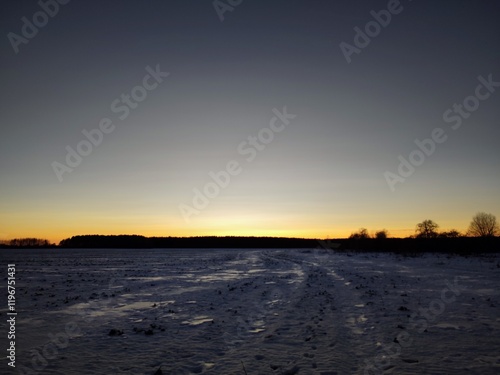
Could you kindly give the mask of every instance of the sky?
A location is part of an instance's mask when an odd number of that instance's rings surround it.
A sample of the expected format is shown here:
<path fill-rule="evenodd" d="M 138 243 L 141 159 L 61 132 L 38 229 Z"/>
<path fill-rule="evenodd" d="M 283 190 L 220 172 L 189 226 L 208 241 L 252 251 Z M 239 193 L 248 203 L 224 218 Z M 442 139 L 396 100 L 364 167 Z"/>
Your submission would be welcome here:
<path fill-rule="evenodd" d="M 500 217 L 500 123 L 500 4 L 496 1 L 377 1 L 261 0 L 69 1 L 44 0 L 7 2 L 0 13 L 0 132 L 0 240 L 24 237 L 42 237 L 54 242 L 78 234 L 139 234 L 147 236 L 249 235 L 321 238 L 345 237 L 363 226 L 371 232 L 384 228 L 394 237 L 414 234 L 416 224 L 429 218 L 445 229 L 465 231 L 474 213 L 484 211 Z"/>

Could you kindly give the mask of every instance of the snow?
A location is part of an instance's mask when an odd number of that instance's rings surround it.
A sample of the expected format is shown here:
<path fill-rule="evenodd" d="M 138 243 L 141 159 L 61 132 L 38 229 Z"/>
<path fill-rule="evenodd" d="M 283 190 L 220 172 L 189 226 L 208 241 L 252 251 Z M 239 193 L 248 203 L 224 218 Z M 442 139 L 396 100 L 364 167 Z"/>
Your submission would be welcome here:
<path fill-rule="evenodd" d="M 377 253 L 340 253 L 319 249 L 240 250 L 236 249 L 71 250 L 52 249 L 48 250 L 1 250 L 0 257 L 6 270 L 6 263 L 16 263 L 17 324 L 16 329 L 16 370 L 4 363 L 0 372 L 8 374 L 156 374 L 160 366 L 162 374 L 323 374 L 499 374 L 500 367 L 500 254 L 467 258 L 433 254 L 411 257 Z M 2 334 L 3 347 L 8 349 L 6 334 Z M 7 280 L 0 286 L 5 297 Z M 7 312 L 5 299 L 0 312 Z M 0 329 L 6 333 L 5 318 Z"/>

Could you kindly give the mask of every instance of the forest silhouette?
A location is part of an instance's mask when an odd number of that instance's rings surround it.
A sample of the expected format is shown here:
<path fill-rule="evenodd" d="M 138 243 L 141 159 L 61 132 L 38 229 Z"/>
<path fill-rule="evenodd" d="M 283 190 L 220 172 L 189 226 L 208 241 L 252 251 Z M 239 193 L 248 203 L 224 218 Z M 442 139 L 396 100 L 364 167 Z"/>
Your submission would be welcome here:
<path fill-rule="evenodd" d="M 215 236 L 199 237 L 148 237 L 137 235 L 79 235 L 62 240 L 59 245 L 45 245 L 27 245 L 21 246 L 8 243 L 0 246 L 4 248 L 20 249 L 31 248 L 86 249 L 97 249 L 120 248 L 126 249 L 181 248 L 204 248 L 208 250 L 218 248 L 253 249 L 263 248 L 302 249 L 321 249 L 332 251 L 392 252 L 407 255 L 432 252 L 467 255 L 498 252 L 500 248 L 500 237 L 442 237 L 424 238 L 420 237 L 410 238 L 349 238 L 324 240 L 316 239 L 273 237 L 241 237 L 235 236 L 219 237 Z"/>

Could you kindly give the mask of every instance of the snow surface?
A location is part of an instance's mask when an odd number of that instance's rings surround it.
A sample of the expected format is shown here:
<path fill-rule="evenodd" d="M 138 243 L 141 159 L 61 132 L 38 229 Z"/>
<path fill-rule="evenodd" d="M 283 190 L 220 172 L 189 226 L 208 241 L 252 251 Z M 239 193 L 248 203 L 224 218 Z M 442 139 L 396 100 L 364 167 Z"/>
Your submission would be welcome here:
<path fill-rule="evenodd" d="M 7 263 L 17 263 L 17 281 L 16 370 L 2 363 L 1 374 L 249 374 L 323 374 L 500 374 L 500 255 L 466 258 L 432 254 L 414 257 L 404 257 L 392 254 L 337 253 L 321 249 L 242 250 L 238 249 L 72 250 L 1 250 L 2 275 L 6 276 Z M 0 309 L 4 318 L 0 324 L 2 348 L 8 349 L 6 334 L 6 280 L 1 284 L 3 300 Z"/>

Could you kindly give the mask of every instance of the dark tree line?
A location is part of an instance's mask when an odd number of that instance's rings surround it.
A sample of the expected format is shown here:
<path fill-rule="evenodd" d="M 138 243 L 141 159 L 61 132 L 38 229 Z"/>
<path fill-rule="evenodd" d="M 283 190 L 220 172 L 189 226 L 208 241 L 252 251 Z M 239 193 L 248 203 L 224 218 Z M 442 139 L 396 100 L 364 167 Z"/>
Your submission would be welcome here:
<path fill-rule="evenodd" d="M 446 237 L 440 236 L 429 238 L 418 237 L 408 238 L 387 238 L 385 233 L 374 238 L 367 236 L 352 236 L 347 239 L 336 239 L 328 241 L 321 241 L 316 239 L 262 237 L 186 237 L 147 237 L 135 235 L 90 235 L 74 236 L 60 242 L 59 248 L 103 249 L 112 248 L 124 249 L 179 248 L 200 248 L 209 250 L 218 248 L 251 249 L 268 248 L 297 249 L 327 249 L 332 251 L 391 252 L 404 255 L 412 255 L 427 252 L 434 252 L 467 255 L 498 252 L 500 248 L 500 237 L 489 236 L 481 237 Z M 10 241 L 17 247 L 51 247 L 48 241 L 22 241 L 18 239 Z"/>
<path fill-rule="evenodd" d="M 44 248 L 53 247 L 57 246 L 55 244 L 51 244 L 48 240 L 44 239 L 34 238 L 20 238 L 18 239 L 13 239 L 9 241 L 7 241 L 4 245 L 8 247 L 20 247 L 25 248 L 42 247 Z"/>
<path fill-rule="evenodd" d="M 432 220 L 427 219 L 417 224 L 414 237 L 420 239 L 447 238 L 470 237 L 494 237 L 500 235 L 500 229 L 495 216 L 489 213 L 479 212 L 473 218 L 465 235 L 454 229 L 447 231 L 438 232 L 439 225 Z M 371 238 L 366 228 L 360 228 L 358 231 L 351 234 L 349 239 L 360 240 L 365 240 Z M 384 239 L 388 238 L 388 233 L 385 229 L 376 232 L 373 238 L 380 239 Z"/>
<path fill-rule="evenodd" d="M 499 227 L 495 216 L 488 213 L 480 212 L 474 215 L 465 236 L 456 230 L 451 230 L 447 232 L 438 232 L 439 225 L 431 220 L 425 220 L 422 222 L 417 224 L 416 229 L 416 238 L 432 238 L 443 237 L 454 238 L 462 236 L 477 237 L 493 237 L 499 235 L 500 233 Z"/>
<path fill-rule="evenodd" d="M 474 216 L 465 235 L 453 230 L 438 233 L 439 226 L 433 220 L 425 220 L 416 225 L 416 235 L 409 238 L 390 238 L 386 229 L 377 231 L 373 237 L 369 235 L 367 229 L 362 228 L 346 239 L 336 239 L 330 250 L 355 250 L 405 253 L 436 252 L 469 254 L 485 252 L 497 252 L 500 247 L 500 237 L 496 237 L 500 231 L 494 215 L 481 212 Z M 206 249 L 215 248 L 307 248 L 311 249 L 320 248 L 325 248 L 325 243 L 330 242 L 316 239 L 270 237 L 239 237 L 235 236 L 219 237 L 215 236 L 195 237 L 146 237 L 138 235 L 81 235 L 61 240 L 59 248 L 134 248 L 139 249 L 162 248 L 202 248 Z M 40 248 L 57 247 L 47 240 L 35 238 L 21 238 L 8 241 L 1 247 L 24 248 Z"/>
<path fill-rule="evenodd" d="M 59 246 L 65 248 L 209 248 L 313 248 L 318 246 L 318 240 L 312 239 L 290 238 L 264 237 L 238 237 L 234 236 L 222 237 L 213 236 L 199 237 L 147 237 L 136 235 L 118 235 L 114 236 L 96 235 L 84 235 L 80 236 L 75 236 L 61 241 Z"/>

